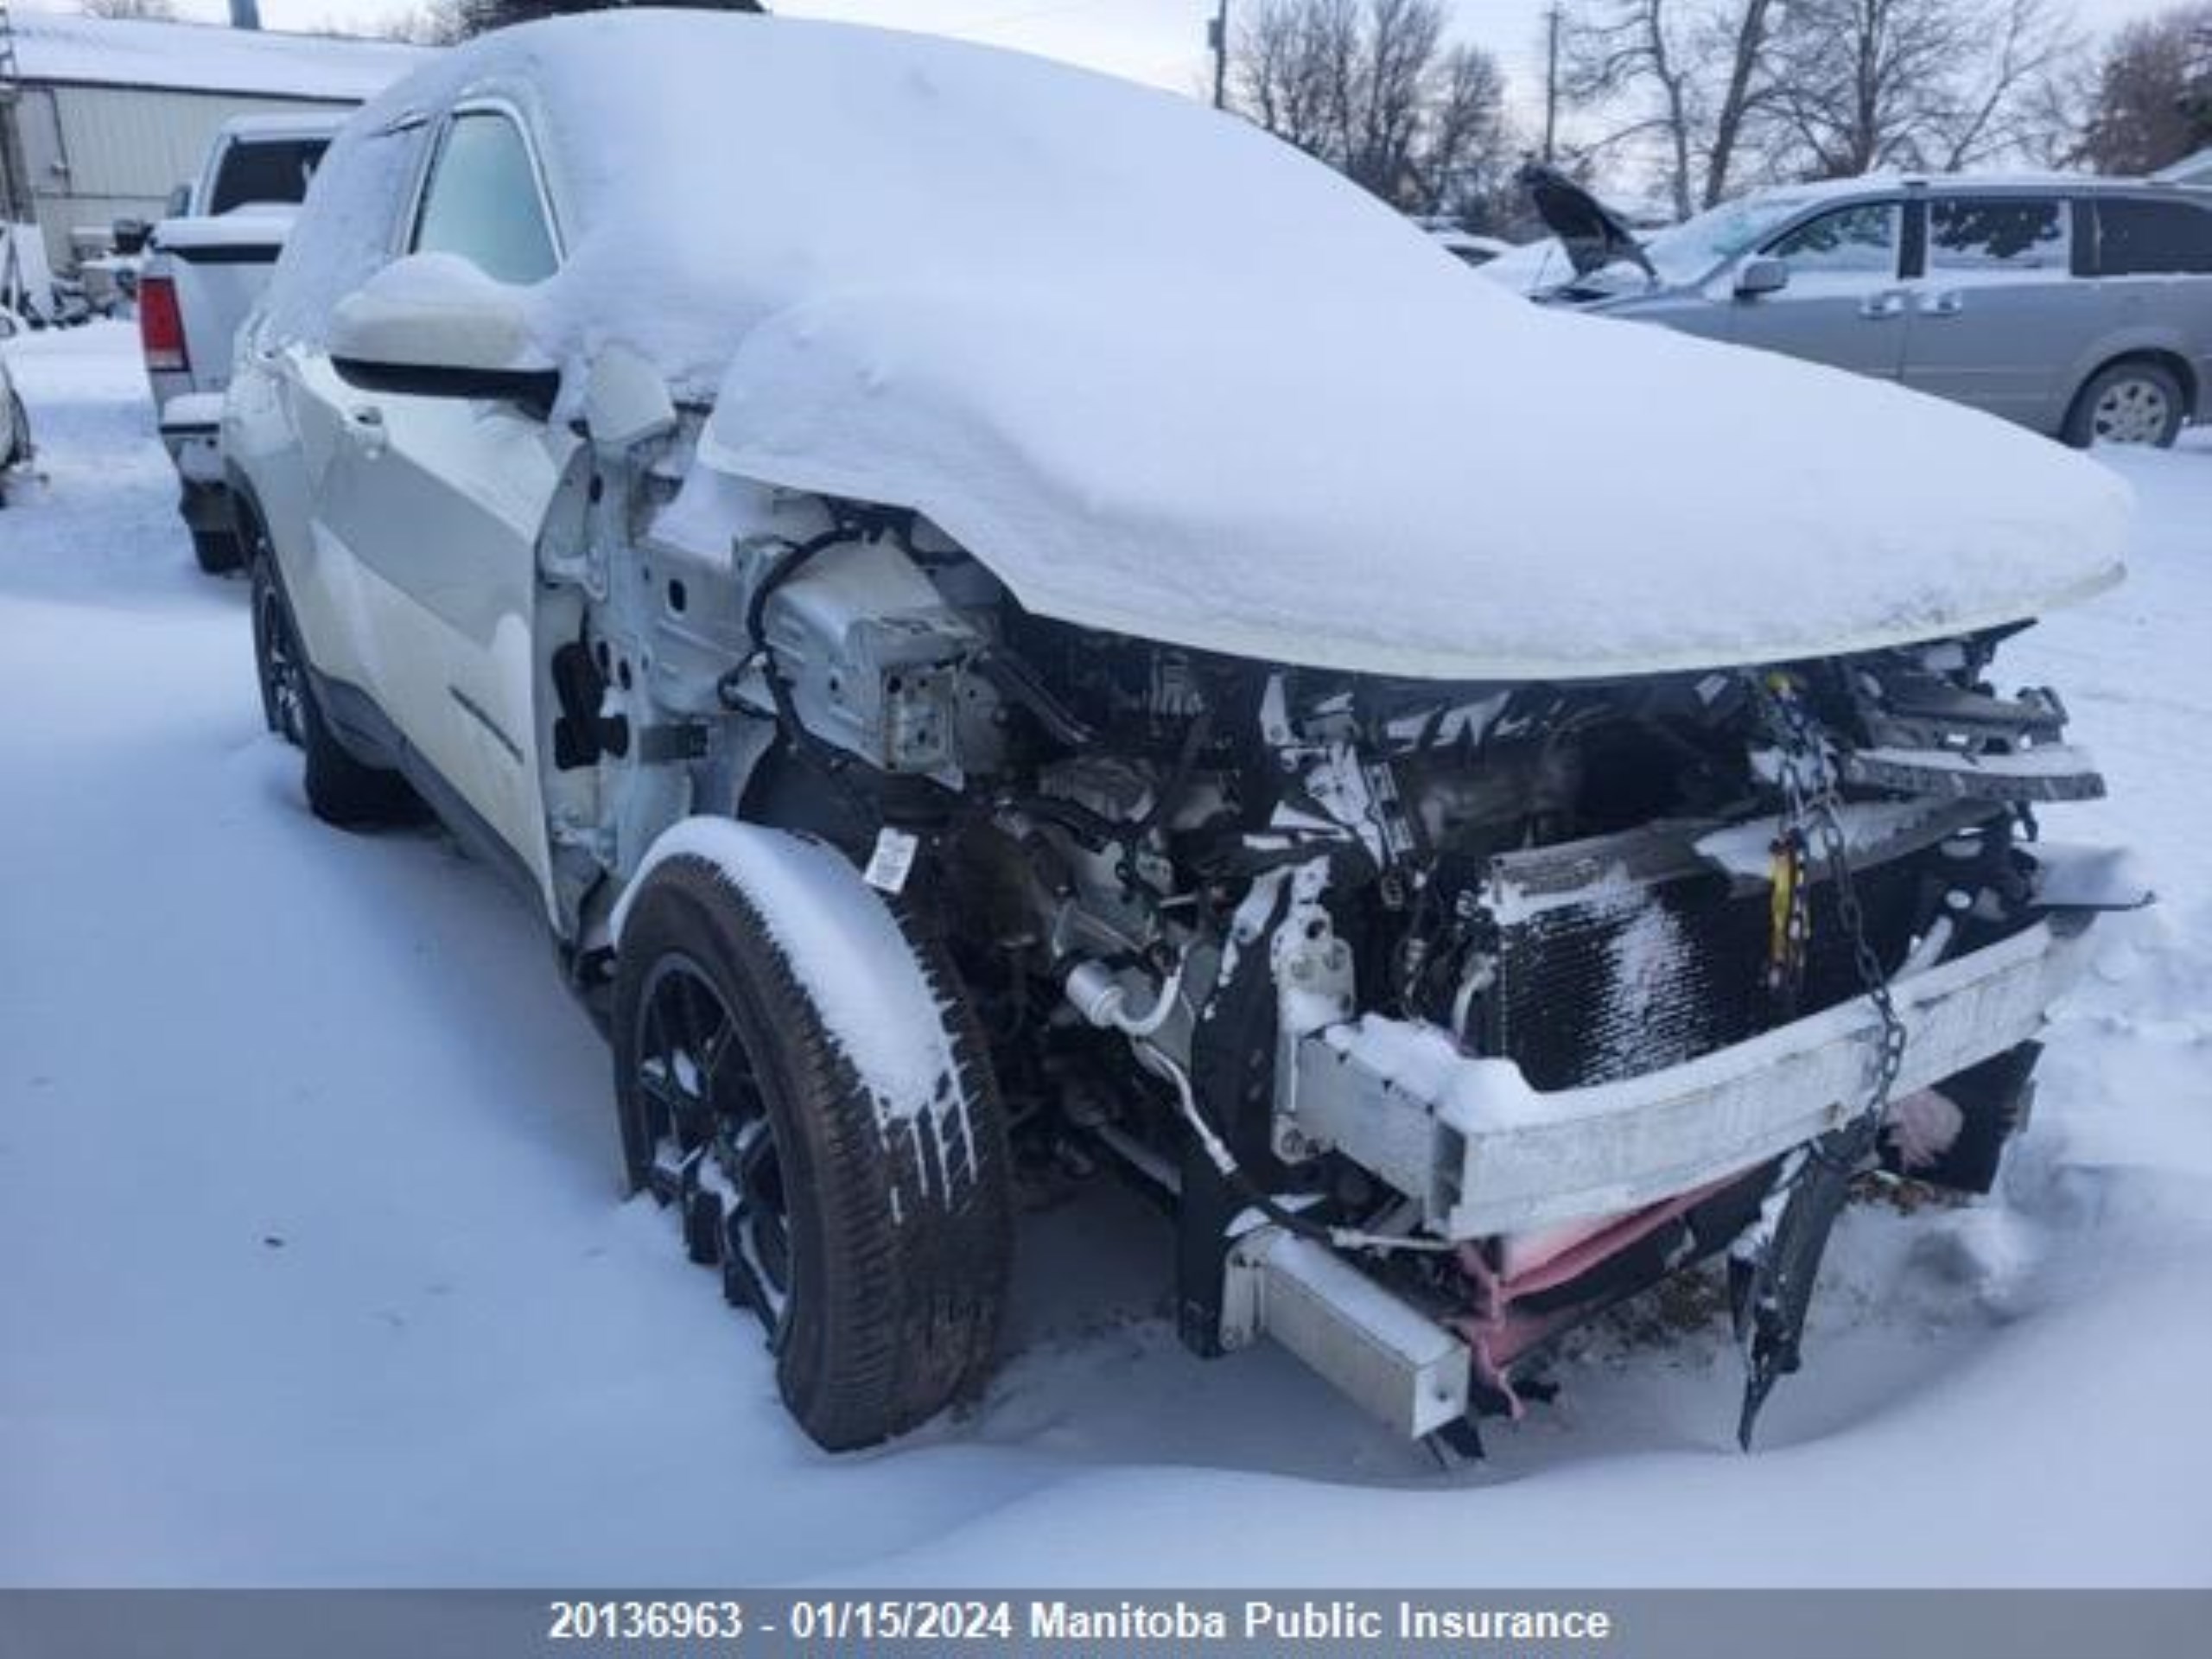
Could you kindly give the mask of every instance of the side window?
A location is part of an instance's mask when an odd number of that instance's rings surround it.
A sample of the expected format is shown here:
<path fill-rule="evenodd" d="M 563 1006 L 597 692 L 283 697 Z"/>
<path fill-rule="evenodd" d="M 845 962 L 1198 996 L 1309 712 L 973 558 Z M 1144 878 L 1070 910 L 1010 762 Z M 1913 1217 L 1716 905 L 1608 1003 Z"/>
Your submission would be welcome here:
<path fill-rule="evenodd" d="M 509 283 L 531 284 L 552 275 L 558 263 L 534 171 L 522 134 L 511 118 L 494 111 L 474 111 L 455 115 L 439 145 L 419 209 L 410 251 L 449 252 L 468 259 L 492 277 Z"/>
<path fill-rule="evenodd" d="M 1946 197 L 1929 200 L 1927 268 L 1929 273 L 1993 271 L 2063 275 L 2069 270 L 2070 216 L 2057 199 L 2006 197 Z"/>
<path fill-rule="evenodd" d="M 1885 276 L 1895 276 L 1901 213 L 1897 203 L 1859 203 L 1820 214 L 1783 234 L 1764 250 L 1766 256 L 1785 261 L 1794 276 L 1819 272 L 1853 273 Z"/>
<path fill-rule="evenodd" d="M 2097 200 L 2099 275 L 2212 273 L 2212 212 L 2183 201 L 2108 198 Z"/>

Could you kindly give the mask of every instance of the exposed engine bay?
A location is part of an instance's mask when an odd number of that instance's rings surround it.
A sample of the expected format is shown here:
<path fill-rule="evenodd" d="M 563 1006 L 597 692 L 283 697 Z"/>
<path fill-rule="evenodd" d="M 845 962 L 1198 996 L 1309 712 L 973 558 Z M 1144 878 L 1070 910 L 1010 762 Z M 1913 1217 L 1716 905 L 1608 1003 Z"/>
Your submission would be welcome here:
<path fill-rule="evenodd" d="M 674 474 L 622 493 L 578 476 L 569 543 L 549 542 L 539 637 L 566 641 L 542 667 L 555 881 L 581 984 L 605 955 L 607 908 L 657 832 L 683 814 L 721 813 L 823 837 L 953 953 L 1029 1155 L 1123 1167 L 1175 1218 L 1181 1334 L 1205 1354 L 1272 1334 L 1406 1433 L 1471 1437 L 1472 1416 L 1522 1408 L 1551 1337 L 1694 1261 L 1726 1252 L 1751 1370 L 1743 1437 L 1775 1377 L 1795 1368 L 1813 1271 L 1849 1181 L 1872 1167 L 1983 1192 L 2031 1098 L 2036 1027 L 2089 911 L 2137 899 L 2091 857 L 2045 855 L 2038 809 L 2102 792 L 2053 692 L 1993 689 L 2000 631 L 1860 657 L 1604 682 L 1503 685 L 1386 679 L 1202 653 L 1036 617 L 926 519 L 726 481 L 715 500 L 669 505 Z"/>

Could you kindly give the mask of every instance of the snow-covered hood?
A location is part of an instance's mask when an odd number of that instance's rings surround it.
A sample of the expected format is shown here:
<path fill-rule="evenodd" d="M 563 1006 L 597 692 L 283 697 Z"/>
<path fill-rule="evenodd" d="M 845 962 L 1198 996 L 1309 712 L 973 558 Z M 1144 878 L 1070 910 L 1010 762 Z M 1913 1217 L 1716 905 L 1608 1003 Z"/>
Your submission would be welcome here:
<path fill-rule="evenodd" d="M 683 12 L 590 16 L 497 32 L 417 79 L 486 86 L 541 106 L 571 245 L 562 272 L 531 291 L 532 334 L 554 360 L 581 369 L 608 339 L 645 351 L 680 388 L 716 388 L 701 464 L 750 479 L 918 509 L 961 541 L 1035 613 L 1195 647 L 1347 670 L 1456 679 L 1592 677 L 1841 652 L 2019 620 L 2115 580 L 2127 515 L 2126 491 L 2105 468 L 1997 421 L 1878 383 L 1635 325 L 1546 310 L 1478 281 L 1415 226 L 1289 147 L 1185 99 L 988 48 L 848 27 Z M 368 110 L 347 136 L 385 130 L 421 92 L 410 81 Z"/>
<path fill-rule="evenodd" d="M 1072 308 L 1062 291 L 909 286 L 823 296 L 755 329 L 733 360 L 700 454 L 706 465 L 763 480 L 918 509 L 978 556 L 1033 613 L 1195 647 L 1351 671 L 1455 679 L 1586 677 L 1839 654 L 2019 620 L 2115 582 L 2129 513 L 2126 488 L 2105 468 L 2013 426 L 1895 387 L 1649 327 L 1541 310 L 1449 270 L 1457 303 L 1431 303 L 1419 246 L 1376 273 L 1380 310 L 1353 301 L 1305 323 L 1210 272 L 1124 274 L 1113 299 Z"/>

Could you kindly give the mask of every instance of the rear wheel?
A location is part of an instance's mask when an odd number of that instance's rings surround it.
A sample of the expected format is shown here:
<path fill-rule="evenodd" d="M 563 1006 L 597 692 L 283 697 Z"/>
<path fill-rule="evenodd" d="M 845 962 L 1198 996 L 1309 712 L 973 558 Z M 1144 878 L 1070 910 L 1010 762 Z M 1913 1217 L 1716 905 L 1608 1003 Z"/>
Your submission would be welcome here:
<path fill-rule="evenodd" d="M 2171 370 L 2149 359 L 2130 359 L 2107 365 L 2083 385 L 2069 415 L 2063 435 L 2067 442 L 2080 448 L 2102 443 L 2170 447 L 2176 441 L 2186 416 L 2186 398 L 2179 379 Z"/>
<path fill-rule="evenodd" d="M 306 694 L 305 676 L 282 594 L 267 560 L 256 560 L 251 575 L 251 613 L 257 677 L 265 723 L 269 728 L 297 748 L 305 745 L 304 703 Z"/>
<path fill-rule="evenodd" d="M 221 575 L 240 569 L 244 563 L 244 553 L 238 537 L 230 531 L 195 530 L 190 531 L 196 563 L 205 574 Z"/>
<path fill-rule="evenodd" d="M 251 565 L 251 604 L 256 663 L 265 720 L 271 729 L 303 751 L 304 789 L 311 811 L 326 822 L 346 829 L 417 821 L 424 813 L 419 799 L 398 773 L 365 765 L 355 759 L 332 733 L 321 709 L 274 561 L 264 543 Z"/>
<path fill-rule="evenodd" d="M 867 1084 L 753 898 L 704 859 L 680 855 L 657 864 L 638 892 L 622 929 L 614 1015 L 618 1097 L 630 1180 L 679 1211 L 688 1253 L 719 1271 L 727 1299 L 759 1318 L 775 1359 L 779 1393 L 803 1429 L 831 1451 L 867 1446 L 916 1427 L 982 1381 L 992 1357 L 1010 1262 L 1010 1201 L 1002 1113 L 979 1034 L 940 955 L 927 946 L 871 966 L 885 974 L 922 970 L 940 1030 L 918 1033 L 954 1057 L 935 1101 L 907 1117 L 886 1109 Z M 883 998 L 885 1020 L 904 999 Z"/>

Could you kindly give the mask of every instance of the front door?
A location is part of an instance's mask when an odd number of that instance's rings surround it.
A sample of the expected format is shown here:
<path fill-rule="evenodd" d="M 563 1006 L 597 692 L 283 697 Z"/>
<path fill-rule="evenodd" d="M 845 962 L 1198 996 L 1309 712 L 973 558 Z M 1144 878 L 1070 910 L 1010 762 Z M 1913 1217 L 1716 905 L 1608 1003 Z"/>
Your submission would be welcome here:
<path fill-rule="evenodd" d="M 372 618 L 368 688 L 407 743 L 542 881 L 547 857 L 536 740 L 532 629 L 537 539 L 563 467 L 578 440 L 535 411 L 508 402 L 360 390 L 330 375 L 321 394 L 336 404 L 338 440 L 319 495 L 320 531 L 341 543 L 360 578 L 359 607 Z M 442 132 L 414 221 L 409 251 L 459 256 L 499 281 L 525 285 L 551 276 L 559 261 L 556 232 L 522 124 L 504 105 L 457 110 Z"/>
<path fill-rule="evenodd" d="M 1736 341 L 1880 378 L 1897 378 L 1902 367 L 1907 327 L 1907 293 L 1899 277 L 1903 218 L 1900 200 L 1860 201 L 1830 208 L 1783 232 L 1758 251 L 1761 257 L 1780 260 L 1789 268 L 1789 282 L 1778 291 L 1733 302 L 1730 337 Z"/>

